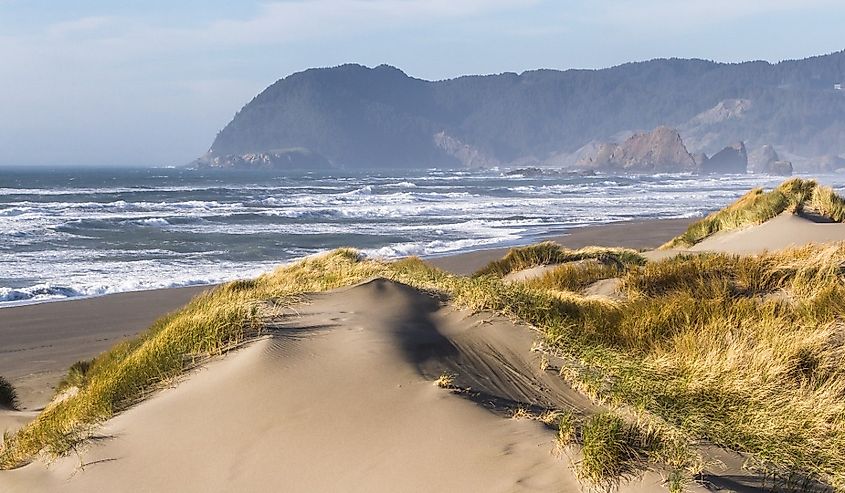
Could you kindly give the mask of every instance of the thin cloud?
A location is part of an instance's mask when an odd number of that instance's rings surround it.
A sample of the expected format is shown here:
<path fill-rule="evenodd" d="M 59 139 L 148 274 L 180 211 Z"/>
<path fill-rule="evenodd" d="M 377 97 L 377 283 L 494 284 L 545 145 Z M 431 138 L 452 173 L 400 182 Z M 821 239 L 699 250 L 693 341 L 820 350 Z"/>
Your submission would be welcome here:
<path fill-rule="evenodd" d="M 593 22 L 623 27 L 628 31 L 651 32 L 656 27 L 661 28 L 656 32 L 679 31 L 700 28 L 712 28 L 719 23 L 740 20 L 775 13 L 794 11 L 805 11 L 841 5 L 840 0 L 718 0 L 696 1 L 660 0 L 605 0 L 594 3 L 595 9 L 588 15 Z"/>

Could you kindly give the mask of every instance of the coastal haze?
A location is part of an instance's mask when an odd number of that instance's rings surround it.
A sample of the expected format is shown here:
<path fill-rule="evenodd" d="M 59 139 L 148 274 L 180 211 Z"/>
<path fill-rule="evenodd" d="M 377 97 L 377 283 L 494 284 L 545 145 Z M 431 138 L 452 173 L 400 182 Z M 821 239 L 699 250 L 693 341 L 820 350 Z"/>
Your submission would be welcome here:
<path fill-rule="evenodd" d="M 197 164 L 227 165 L 261 164 L 255 155 L 300 167 L 387 168 L 393 169 L 438 166 L 474 167 L 543 165 L 577 169 L 621 170 L 621 164 L 596 160 L 603 144 L 625 141 L 632 135 L 663 126 L 676 128 L 682 141 L 680 154 L 662 163 L 661 172 L 693 172 L 705 160 L 692 158 L 703 153 L 711 156 L 738 142 L 754 155 L 767 146 L 805 172 L 834 171 L 845 166 L 845 50 L 833 54 L 771 64 L 763 61 L 728 64 L 702 60 L 664 59 L 626 64 L 602 70 L 540 70 L 484 76 L 468 76 L 433 82 L 410 77 L 398 68 L 382 65 L 372 68 L 356 65 L 308 70 L 277 81 L 246 104 L 216 137 L 208 152 Z M 624 167 L 627 172 L 652 172 L 656 157 Z M 325 157 L 322 163 L 313 158 L 313 153 Z M 752 163 L 760 171 L 767 163 Z"/>

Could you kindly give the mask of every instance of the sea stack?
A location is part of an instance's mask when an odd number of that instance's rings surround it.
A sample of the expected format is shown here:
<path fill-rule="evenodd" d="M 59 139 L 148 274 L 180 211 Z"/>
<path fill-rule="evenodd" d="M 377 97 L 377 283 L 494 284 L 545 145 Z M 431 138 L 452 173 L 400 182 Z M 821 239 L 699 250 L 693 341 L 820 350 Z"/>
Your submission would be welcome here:
<path fill-rule="evenodd" d="M 697 168 L 695 160 L 686 148 L 677 130 L 664 126 L 659 126 L 651 132 L 634 134 L 621 144 L 607 143 L 599 145 L 594 154 L 586 156 L 579 161 L 579 166 L 610 171 L 620 171 L 632 173 L 672 173 L 693 171 Z"/>
<path fill-rule="evenodd" d="M 747 172 L 748 160 L 748 156 L 744 142 L 739 142 L 726 147 L 699 165 L 699 171 L 704 174 L 744 174 Z"/>

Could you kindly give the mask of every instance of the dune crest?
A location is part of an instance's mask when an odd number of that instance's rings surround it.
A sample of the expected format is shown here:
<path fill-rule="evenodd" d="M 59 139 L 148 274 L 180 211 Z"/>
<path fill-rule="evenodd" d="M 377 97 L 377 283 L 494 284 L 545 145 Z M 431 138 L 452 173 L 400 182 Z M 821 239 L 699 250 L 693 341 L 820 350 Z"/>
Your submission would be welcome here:
<path fill-rule="evenodd" d="M 139 490 L 220 491 L 286 490 L 291 491 L 576 491 L 580 488 L 567 459 L 554 454 L 554 432 L 538 421 L 506 419 L 488 409 L 503 410 L 512 402 L 539 408 L 591 408 L 590 403 L 553 373 L 540 371 L 539 356 L 529 350 L 535 334 L 504 319 L 458 311 L 415 289 L 378 278 L 357 286 L 311 296 L 308 304 L 297 308 L 297 314 L 279 321 L 268 336 L 193 373 L 186 380 L 110 420 L 98 433 L 105 438 L 91 442 L 80 454 L 63 457 L 48 467 L 39 461 L 0 476 L 2 491 L 110 491 L 130 483 Z M 455 373 L 458 386 L 471 387 L 480 405 L 431 384 L 441 372 Z M 660 478 L 648 477 L 656 486 Z"/>

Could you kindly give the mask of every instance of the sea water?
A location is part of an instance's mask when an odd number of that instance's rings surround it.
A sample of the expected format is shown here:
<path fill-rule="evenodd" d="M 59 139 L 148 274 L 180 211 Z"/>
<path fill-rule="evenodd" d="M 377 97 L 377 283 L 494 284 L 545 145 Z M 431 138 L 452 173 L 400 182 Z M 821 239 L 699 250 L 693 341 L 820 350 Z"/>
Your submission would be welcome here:
<path fill-rule="evenodd" d="M 528 177 L 498 171 L 456 171 L 307 173 L 283 176 L 260 173 L 205 171 L 159 168 L 132 169 L 66 168 L 56 170 L 0 168 L 0 306 L 137 290 L 204 284 L 255 276 L 278 265 L 332 248 L 352 246 L 373 257 L 434 256 L 485 248 L 522 244 L 579 227 L 631 220 L 696 217 L 726 205 L 753 186 L 775 186 L 783 178 L 760 175 L 705 177 L 686 175 L 637 176 L 575 175 Z M 822 177 L 822 182 L 845 187 L 845 176 Z"/>

